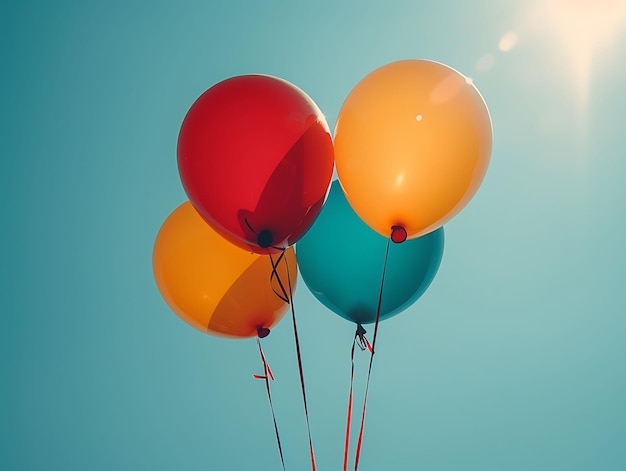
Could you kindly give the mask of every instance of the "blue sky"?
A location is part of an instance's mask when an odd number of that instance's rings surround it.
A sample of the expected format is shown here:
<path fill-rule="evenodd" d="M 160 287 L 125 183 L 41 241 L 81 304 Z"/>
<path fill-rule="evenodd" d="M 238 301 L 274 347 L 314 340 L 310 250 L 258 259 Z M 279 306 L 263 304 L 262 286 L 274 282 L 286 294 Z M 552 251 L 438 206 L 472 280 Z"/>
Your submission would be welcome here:
<path fill-rule="evenodd" d="M 626 279 L 624 125 L 626 66 L 625 13 L 619 1 L 604 0 L 587 11 L 583 0 L 573 7 L 562 1 L 507 2 L 327 1 L 313 2 L 41 2 L 5 3 L 0 7 L 2 72 L 0 204 L 2 208 L 1 385 L 0 468 L 18 470 L 243 469 L 274 470 L 280 466 L 263 384 L 251 377 L 263 370 L 254 341 L 233 341 L 202 335 L 179 320 L 162 301 L 152 278 L 151 253 L 155 235 L 166 216 L 186 199 L 177 172 L 175 152 L 178 130 L 186 111 L 198 95 L 219 80 L 246 73 L 269 73 L 294 83 L 317 101 L 332 129 L 343 100 L 360 79 L 375 68 L 398 59 L 422 58 L 440 61 L 471 77 L 490 108 L 494 134 L 492 161 L 481 189 L 463 212 L 446 225 L 446 247 L 440 270 L 426 294 L 405 312 L 381 324 L 360 470 L 617 470 L 626 468 L 626 374 L 626 312 L 622 285 Z M 300 282 L 295 297 L 309 399 L 312 433 L 320 471 L 341 467 L 353 326 L 321 306 Z M 277 381 L 272 385 L 288 470 L 308 468 L 308 447 L 291 328 L 286 318 L 263 344 Z M 361 354 L 357 364 L 361 391 L 367 358 Z"/>

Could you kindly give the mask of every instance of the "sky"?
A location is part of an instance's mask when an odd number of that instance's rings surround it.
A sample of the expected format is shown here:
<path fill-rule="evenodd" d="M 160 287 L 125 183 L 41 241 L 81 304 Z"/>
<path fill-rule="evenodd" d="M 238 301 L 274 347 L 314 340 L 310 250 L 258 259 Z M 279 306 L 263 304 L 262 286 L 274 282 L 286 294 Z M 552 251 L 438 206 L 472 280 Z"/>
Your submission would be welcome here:
<path fill-rule="evenodd" d="M 190 328 L 172 313 L 160 296 L 152 275 L 151 257 L 154 240 L 163 220 L 186 199 L 175 164 L 177 135 L 186 111 L 203 91 L 225 78 L 248 73 L 270 74 L 292 82 L 313 98 L 333 129 L 342 102 L 359 80 L 376 68 L 399 59 L 419 58 L 440 61 L 471 77 L 490 110 L 494 142 L 490 165 L 482 186 L 468 206 L 446 225 L 446 245 L 439 273 L 421 300 L 399 315 L 380 324 L 360 470 L 620 470 L 626 468 L 626 341 L 626 307 L 622 286 L 626 279 L 625 162 L 626 5 L 618 0 L 586 1 L 364 1 L 86 2 L 60 0 L 56 2 L 4 2 L 0 6 L 2 189 L 0 333 L 0 469 L 15 470 L 279 470 L 280 465 L 264 384 L 251 377 L 263 371 L 255 341 L 215 338 Z M 300 279 L 295 296 L 313 439 L 319 471 L 338 469 L 342 462 L 353 326 L 318 303 Z M 286 317 L 264 342 L 264 350 L 276 377 L 272 391 L 288 471 L 311 467 L 291 324 Z M 356 404 L 362 396 L 368 355 L 357 355 Z"/>

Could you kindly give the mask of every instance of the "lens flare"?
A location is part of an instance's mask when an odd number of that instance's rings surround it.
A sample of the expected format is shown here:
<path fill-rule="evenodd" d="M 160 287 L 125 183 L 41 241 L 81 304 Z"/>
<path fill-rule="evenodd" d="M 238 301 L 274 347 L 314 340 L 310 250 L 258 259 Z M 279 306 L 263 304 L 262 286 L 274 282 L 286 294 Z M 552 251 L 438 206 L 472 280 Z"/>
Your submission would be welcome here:
<path fill-rule="evenodd" d="M 572 68 L 572 76 L 575 81 L 578 98 L 585 108 L 588 98 L 591 73 L 594 56 L 601 52 L 606 53 L 607 49 L 613 44 L 618 36 L 626 27 L 626 3 L 622 0 L 553 0 L 549 1 L 539 1 L 532 12 L 531 20 L 554 36 L 560 48 L 567 56 Z"/>

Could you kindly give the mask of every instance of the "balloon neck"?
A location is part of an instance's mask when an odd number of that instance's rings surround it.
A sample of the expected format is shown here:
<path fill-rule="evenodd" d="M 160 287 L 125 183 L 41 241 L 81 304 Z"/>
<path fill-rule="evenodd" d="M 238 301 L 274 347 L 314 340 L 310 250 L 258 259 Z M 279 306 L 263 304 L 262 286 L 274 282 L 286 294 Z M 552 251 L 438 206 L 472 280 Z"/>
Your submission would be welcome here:
<path fill-rule="evenodd" d="M 257 334 L 259 338 L 263 338 L 267 337 L 270 333 L 270 329 L 265 327 L 259 327 L 257 330 Z"/>
<path fill-rule="evenodd" d="M 257 236 L 257 244 L 262 248 L 267 248 L 271 246 L 273 242 L 273 236 L 270 230 L 265 229 L 261 231 L 260 231 Z"/>
<path fill-rule="evenodd" d="M 365 335 L 367 333 L 363 326 L 359 323 L 357 323 L 356 335 L 361 336 L 361 335 Z"/>
<path fill-rule="evenodd" d="M 401 243 L 407 240 L 407 232 L 405 228 L 401 226 L 392 226 L 391 231 L 391 240 L 395 243 Z"/>

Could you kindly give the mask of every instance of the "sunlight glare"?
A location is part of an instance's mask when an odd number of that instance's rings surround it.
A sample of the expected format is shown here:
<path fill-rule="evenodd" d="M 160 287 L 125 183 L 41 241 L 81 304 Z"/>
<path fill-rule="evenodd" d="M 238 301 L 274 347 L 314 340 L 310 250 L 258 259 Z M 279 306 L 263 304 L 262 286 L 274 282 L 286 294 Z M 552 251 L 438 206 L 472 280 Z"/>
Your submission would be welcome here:
<path fill-rule="evenodd" d="M 626 25 L 626 1 L 622 0 L 552 0 L 537 2 L 534 18 L 541 23 L 555 35 L 561 46 L 565 51 L 570 61 L 579 99 L 584 107 L 587 101 L 593 56 L 609 46 Z"/>
<path fill-rule="evenodd" d="M 483 55 L 476 61 L 475 68 L 477 71 L 483 73 L 489 71 L 493 67 L 495 62 L 495 58 L 493 54 L 488 53 Z"/>
<path fill-rule="evenodd" d="M 518 38 L 516 32 L 508 32 L 502 36 L 499 42 L 499 50 L 503 52 L 508 52 L 516 46 L 518 42 Z"/>

